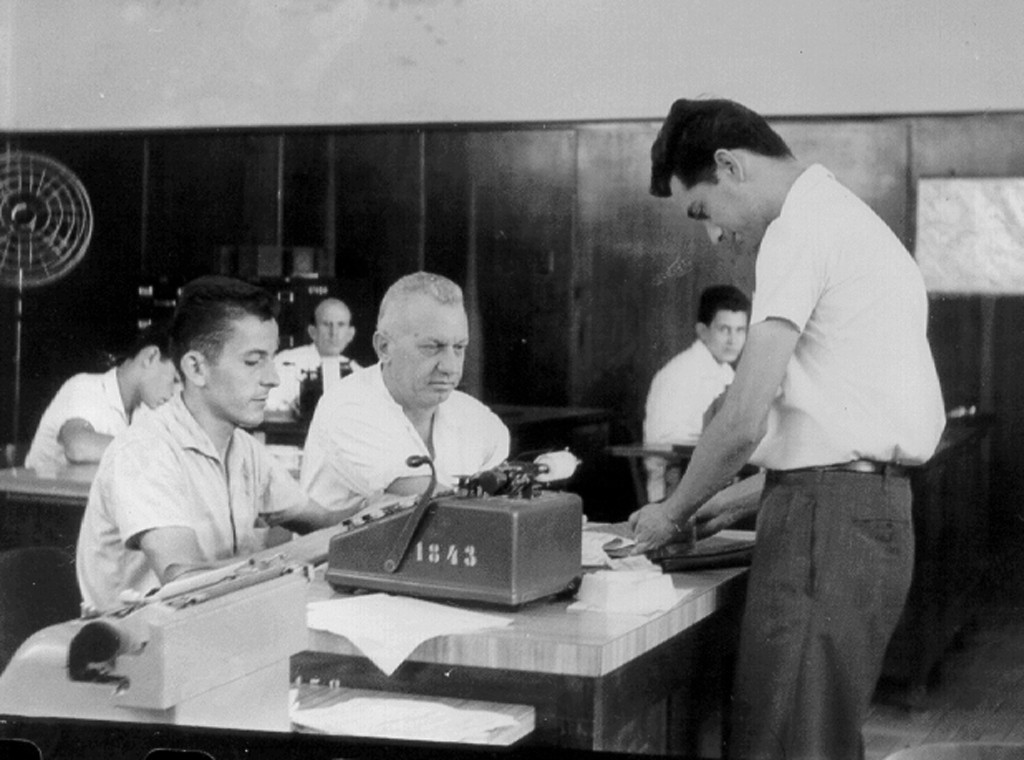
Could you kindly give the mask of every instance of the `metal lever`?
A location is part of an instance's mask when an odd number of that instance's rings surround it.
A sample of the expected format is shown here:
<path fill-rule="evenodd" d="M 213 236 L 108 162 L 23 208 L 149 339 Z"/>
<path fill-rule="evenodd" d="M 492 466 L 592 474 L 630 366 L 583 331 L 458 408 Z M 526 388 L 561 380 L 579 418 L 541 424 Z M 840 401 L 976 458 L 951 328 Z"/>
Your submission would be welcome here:
<path fill-rule="evenodd" d="M 402 529 L 388 553 L 383 565 L 385 572 L 392 573 L 397 572 L 408 550 L 415 532 L 419 526 L 431 501 L 437 482 L 436 470 L 430 457 L 421 455 L 413 455 L 407 458 L 406 463 L 409 467 L 418 467 L 426 464 L 430 466 L 431 472 L 431 478 L 426 490 L 421 494 L 406 521 Z"/>

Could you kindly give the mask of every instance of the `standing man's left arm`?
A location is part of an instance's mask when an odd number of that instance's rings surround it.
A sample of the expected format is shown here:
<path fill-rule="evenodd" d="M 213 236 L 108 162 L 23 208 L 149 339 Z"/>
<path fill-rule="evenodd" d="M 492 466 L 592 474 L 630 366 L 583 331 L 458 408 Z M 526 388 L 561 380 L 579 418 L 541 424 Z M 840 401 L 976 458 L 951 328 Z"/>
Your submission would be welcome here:
<path fill-rule="evenodd" d="M 800 335 L 796 325 L 784 319 L 769 319 L 751 327 L 735 378 L 718 413 L 704 431 L 683 478 L 674 492 L 663 502 L 647 505 L 631 515 L 629 519 L 637 544 L 636 552 L 652 550 L 678 539 L 682 529 L 702 504 L 724 487 L 749 458 L 764 435 L 768 412 L 785 375 L 786 369 Z"/>

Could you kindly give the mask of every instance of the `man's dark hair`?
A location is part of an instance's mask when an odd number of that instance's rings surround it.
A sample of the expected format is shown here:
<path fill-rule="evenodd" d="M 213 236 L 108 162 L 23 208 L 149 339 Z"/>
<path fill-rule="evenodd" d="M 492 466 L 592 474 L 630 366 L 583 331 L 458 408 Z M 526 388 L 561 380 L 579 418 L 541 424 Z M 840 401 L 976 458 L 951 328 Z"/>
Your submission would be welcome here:
<path fill-rule="evenodd" d="M 700 296 L 698 312 L 698 322 L 709 326 L 718 312 L 723 311 L 744 312 L 749 316 L 751 308 L 750 300 L 742 291 L 731 285 L 718 285 L 705 288 Z"/>
<path fill-rule="evenodd" d="M 171 358 L 172 352 L 170 323 L 167 319 L 160 322 L 155 322 L 138 331 L 133 341 L 114 353 L 115 361 L 119 363 L 135 357 L 144 349 L 150 346 L 155 346 L 159 349 L 161 358 L 165 360 Z"/>
<path fill-rule="evenodd" d="M 198 278 L 186 284 L 179 293 L 171 329 L 173 358 L 179 370 L 182 357 L 189 351 L 196 350 L 213 362 L 218 358 L 231 330 L 230 322 L 251 315 L 265 321 L 277 318 L 280 305 L 270 292 L 260 287 L 229 277 L 212 275 Z"/>
<path fill-rule="evenodd" d="M 715 152 L 720 149 L 745 149 L 764 156 L 780 158 L 792 158 L 793 154 L 783 139 L 771 128 L 763 117 L 738 103 L 723 99 L 692 100 L 680 99 L 674 102 L 651 149 L 652 166 L 650 192 L 657 197 L 671 197 L 671 179 L 676 176 L 688 189 L 701 182 L 717 182 Z"/>

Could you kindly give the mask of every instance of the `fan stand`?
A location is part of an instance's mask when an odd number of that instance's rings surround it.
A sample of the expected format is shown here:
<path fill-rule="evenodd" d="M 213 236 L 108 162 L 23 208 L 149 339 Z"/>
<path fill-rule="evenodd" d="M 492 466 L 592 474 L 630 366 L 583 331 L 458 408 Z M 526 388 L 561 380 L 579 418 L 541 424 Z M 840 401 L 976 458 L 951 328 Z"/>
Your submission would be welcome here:
<path fill-rule="evenodd" d="M 88 249 L 93 229 L 92 209 L 86 190 L 76 175 L 64 165 L 44 155 L 20 151 L 10 151 L 10 143 L 0 158 L 0 285 L 15 286 L 14 347 L 11 442 L 4 445 L 4 457 L 8 464 L 17 464 L 20 427 L 23 314 L 25 288 L 40 287 L 60 279 L 78 265 Z"/>
<path fill-rule="evenodd" d="M 21 386 L 21 359 L 24 277 L 24 270 L 19 267 L 16 289 L 15 304 L 13 373 L 11 436 L 11 442 L 5 445 L 4 452 L 6 463 L 13 467 L 19 458 L 18 453 L 20 404 Z"/>

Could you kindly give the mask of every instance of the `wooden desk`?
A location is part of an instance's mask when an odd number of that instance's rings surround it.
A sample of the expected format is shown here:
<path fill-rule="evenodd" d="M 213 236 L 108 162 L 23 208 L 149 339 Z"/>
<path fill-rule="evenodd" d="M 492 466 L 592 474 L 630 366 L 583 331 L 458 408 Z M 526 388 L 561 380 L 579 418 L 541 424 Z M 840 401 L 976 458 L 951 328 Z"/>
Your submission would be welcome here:
<path fill-rule="evenodd" d="M 25 468 L 12 468 L 0 470 L 0 549 L 32 545 L 49 545 L 58 546 L 73 553 L 81 520 L 97 465 L 69 465 L 53 471 L 37 471 Z"/>
<path fill-rule="evenodd" d="M 538 722 L 531 743 L 591 750 L 679 754 L 702 757 L 717 749 L 722 704 L 728 689 L 745 584 L 745 568 L 673 575 L 676 587 L 694 591 L 672 610 L 648 617 L 567 611 L 568 601 L 542 600 L 513 613 L 514 620 L 510 627 L 429 640 L 418 647 L 390 678 L 384 675 L 345 638 L 319 630 L 309 631 L 309 650 L 292 658 L 292 677 L 301 681 L 337 682 L 347 687 L 533 705 Z M 310 602 L 331 598 L 334 593 L 320 573 L 310 587 Z"/>
<path fill-rule="evenodd" d="M 0 492 L 10 501 L 22 503 L 36 503 L 53 504 L 71 507 L 84 507 L 87 501 L 89 490 L 97 469 L 97 465 L 70 465 L 51 471 L 38 471 L 22 467 L 4 469 L 0 470 Z"/>

